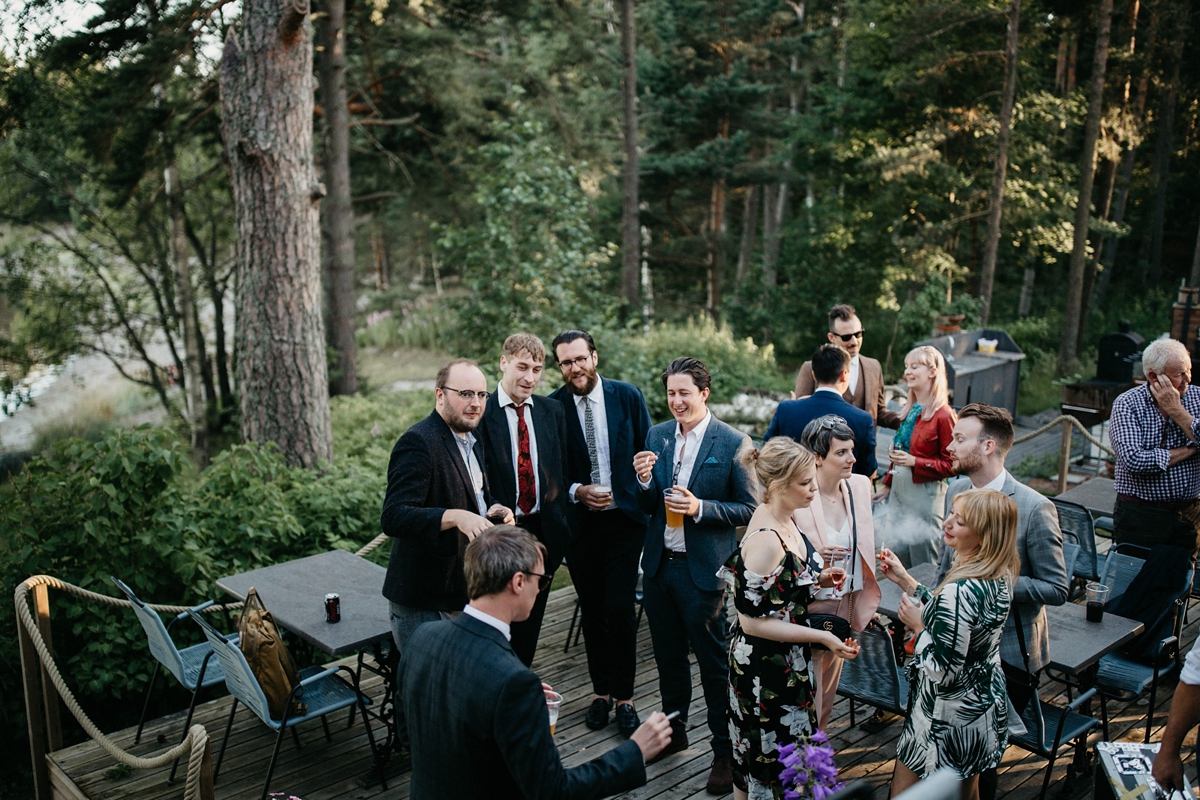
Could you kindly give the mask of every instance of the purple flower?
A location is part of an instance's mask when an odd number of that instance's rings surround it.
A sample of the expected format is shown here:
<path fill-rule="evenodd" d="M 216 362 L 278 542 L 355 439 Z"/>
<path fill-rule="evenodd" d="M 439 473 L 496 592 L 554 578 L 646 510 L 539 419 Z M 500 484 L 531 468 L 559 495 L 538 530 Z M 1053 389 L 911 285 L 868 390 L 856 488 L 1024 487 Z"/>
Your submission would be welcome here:
<path fill-rule="evenodd" d="M 779 778 L 786 800 L 811 797 L 815 800 L 823 800 L 843 785 L 837 781 L 838 772 L 834 758 L 834 750 L 828 744 L 828 737 L 819 731 L 796 742 L 785 743 L 778 746 L 778 760 L 782 767 Z"/>

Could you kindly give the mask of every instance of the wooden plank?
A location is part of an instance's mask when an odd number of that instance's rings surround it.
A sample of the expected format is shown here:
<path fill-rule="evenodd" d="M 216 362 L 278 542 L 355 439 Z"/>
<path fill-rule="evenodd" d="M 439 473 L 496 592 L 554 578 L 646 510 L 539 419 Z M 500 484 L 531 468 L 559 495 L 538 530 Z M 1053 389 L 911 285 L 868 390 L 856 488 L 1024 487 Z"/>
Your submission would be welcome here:
<path fill-rule="evenodd" d="M 36 800 L 49 800 L 52 795 L 50 776 L 46 758 L 45 721 L 42 708 L 43 700 L 38 684 L 39 677 L 43 672 L 33 641 L 20 618 L 20 603 L 27 603 L 26 597 L 20 597 L 15 600 L 17 604 L 17 624 L 27 722 L 27 730 L 31 754 Z"/>
<path fill-rule="evenodd" d="M 53 760 L 48 758 L 48 769 L 52 791 L 52 797 L 56 800 L 88 800 L 87 796 L 81 793 L 64 771 Z"/>
<path fill-rule="evenodd" d="M 59 695 L 48 673 L 43 666 L 43 679 L 42 684 L 44 709 L 46 717 L 46 731 L 48 748 L 51 752 L 61 749 L 63 745 Z M 47 585 L 42 584 L 34 587 L 36 619 L 40 634 L 50 655 L 54 659 L 54 651 L 50 620 L 50 608 Z"/>

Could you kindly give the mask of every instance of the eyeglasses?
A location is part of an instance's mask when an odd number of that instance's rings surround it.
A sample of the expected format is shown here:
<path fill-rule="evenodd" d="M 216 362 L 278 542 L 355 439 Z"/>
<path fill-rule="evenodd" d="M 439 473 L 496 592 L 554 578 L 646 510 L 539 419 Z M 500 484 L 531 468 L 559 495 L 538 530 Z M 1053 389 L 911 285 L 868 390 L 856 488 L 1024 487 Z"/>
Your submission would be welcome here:
<path fill-rule="evenodd" d="M 561 370 L 566 371 L 575 367 L 581 368 L 585 367 L 594 355 L 590 353 L 587 355 L 578 357 L 574 359 L 565 361 L 560 361 L 559 364 Z"/>
<path fill-rule="evenodd" d="M 539 592 L 544 591 L 550 586 L 552 579 L 552 575 L 522 571 L 522 573 L 528 576 L 538 578 L 538 588 Z"/>
<path fill-rule="evenodd" d="M 444 392 L 453 392 L 457 394 L 464 400 L 469 401 L 477 397 L 481 402 L 485 402 L 490 395 L 489 391 L 476 391 L 455 389 L 447 386 L 441 387 Z"/>
<path fill-rule="evenodd" d="M 847 334 L 839 334 L 833 333 L 831 334 L 841 339 L 842 342 L 848 343 L 855 339 L 862 339 L 865 330 L 859 330 L 858 332 Z"/>
<path fill-rule="evenodd" d="M 839 416 L 833 415 L 829 415 L 821 419 L 820 425 L 820 429 L 833 431 L 840 427 L 848 427 L 846 420 Z"/>

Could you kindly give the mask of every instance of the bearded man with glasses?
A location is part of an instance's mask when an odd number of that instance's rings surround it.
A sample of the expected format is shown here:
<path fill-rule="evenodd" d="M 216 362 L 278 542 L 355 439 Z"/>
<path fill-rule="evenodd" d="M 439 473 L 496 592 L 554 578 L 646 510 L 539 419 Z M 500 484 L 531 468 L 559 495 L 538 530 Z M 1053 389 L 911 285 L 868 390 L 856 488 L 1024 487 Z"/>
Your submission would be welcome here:
<path fill-rule="evenodd" d="M 829 323 L 828 341 L 846 350 L 850 357 L 847 386 L 843 393 L 844 399 L 852 405 L 867 412 L 871 417 L 875 425 L 895 429 L 899 427 L 902 419 L 897 413 L 888 409 L 884 399 L 882 369 L 879 360 L 860 354 L 865 330 L 852 305 L 840 304 L 831 308 L 828 315 Z M 813 375 L 812 361 L 803 363 L 797 376 L 794 393 L 795 399 L 811 396 L 818 385 Z"/>

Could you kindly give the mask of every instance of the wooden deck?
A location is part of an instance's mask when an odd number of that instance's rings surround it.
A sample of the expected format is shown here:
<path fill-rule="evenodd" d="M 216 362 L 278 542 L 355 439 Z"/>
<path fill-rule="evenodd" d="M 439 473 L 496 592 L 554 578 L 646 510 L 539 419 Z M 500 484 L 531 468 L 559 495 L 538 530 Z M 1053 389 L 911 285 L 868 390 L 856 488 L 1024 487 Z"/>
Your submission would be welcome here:
<path fill-rule="evenodd" d="M 409 796 L 408 774 L 392 778 L 388 791 L 362 785 L 372 765 L 361 721 L 347 730 L 342 717 L 333 727 L 333 742 L 327 744 L 317 723 L 300 726 L 301 750 L 289 738 L 284 741 L 271 789 L 310 800 L 383 798 L 395 800 Z M 535 670 L 565 696 L 555 738 L 567 766 L 578 765 L 619 742 L 614 723 L 602 732 L 592 732 L 582 724 L 591 696 L 582 641 L 564 655 L 562 650 L 575 601 L 571 587 L 555 591 L 550 601 Z M 174 787 L 166 786 L 167 768 L 106 779 L 115 762 L 90 741 L 51 754 L 58 796 L 96 800 L 144 800 L 181 797 L 184 765 Z M 689 721 L 692 747 L 647 768 L 649 784 L 621 797 L 640 800 L 676 800 L 709 798 L 704 789 L 711 760 L 704 722 L 703 699 L 697 687 Z M 892 771 L 896 740 L 902 727 L 898 721 L 875 735 L 850 727 L 848 702 L 839 699 L 828 730 L 844 780 L 864 779 L 878 789 L 886 789 Z M 239 709 L 216 790 L 218 798 L 258 797 L 275 735 L 245 710 Z M 1000 770 L 999 796 L 1020 800 L 1037 798 L 1046 762 L 1015 747 L 1009 747 Z M 643 714 L 659 706 L 657 683 L 647 626 L 643 623 L 639 632 L 639 666 L 635 702 Z M 182 712 L 148 723 L 141 746 L 133 747 L 133 728 L 115 734 L 117 742 L 139 754 L 161 752 L 165 745 L 155 743 L 160 733 L 177 742 L 183 720 Z M 1112 738 L 1141 741 L 1147 709 L 1146 705 L 1109 703 Z M 195 718 L 208 729 L 216 757 L 231 700 L 226 696 L 199 706 Z M 1175 685 L 1159 690 L 1153 739 L 1160 739 Z M 1200 627 L 1200 613 L 1193 613 L 1183 635 L 1183 649 L 1190 649 Z M 1042 686 L 1042 698 L 1065 702 L 1055 683 Z M 364 682 L 367 693 L 377 698 L 382 688 L 379 679 Z M 1054 782 L 1062 781 L 1069 755 L 1056 764 Z M 860 725 L 868 715 L 860 706 L 858 720 Z M 1196 767 L 1187 759 L 1189 776 Z"/>

